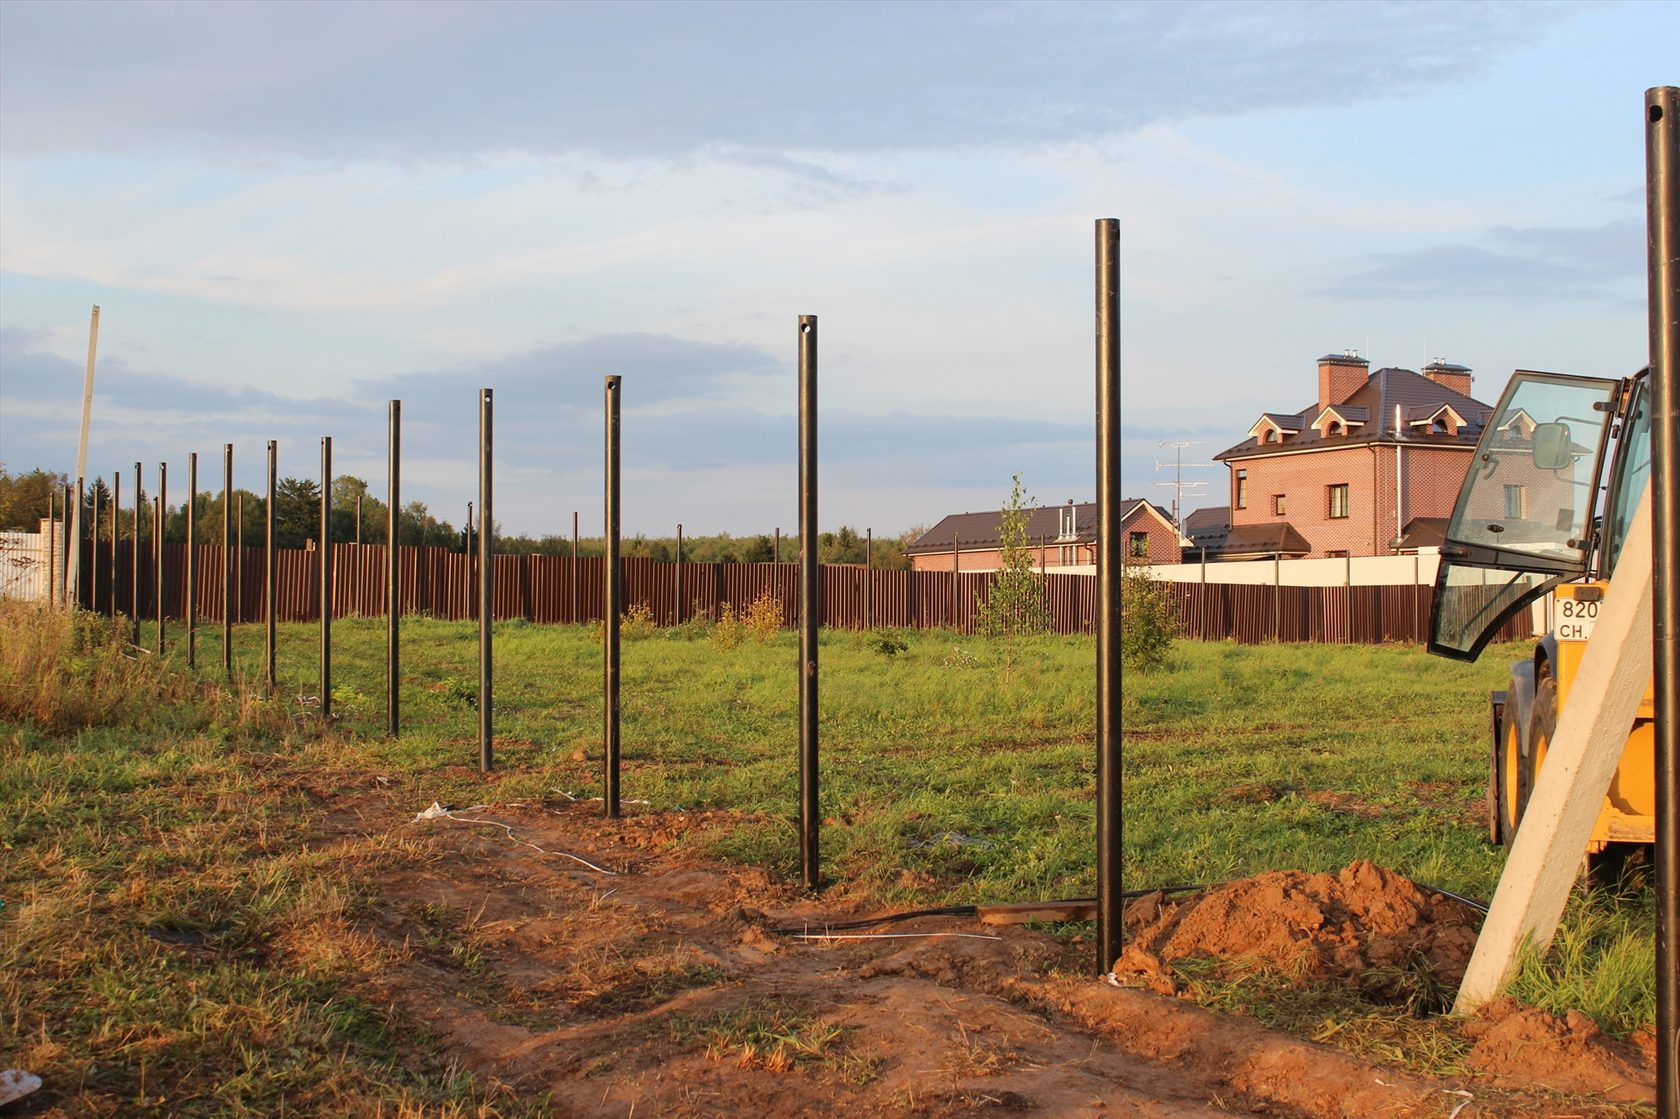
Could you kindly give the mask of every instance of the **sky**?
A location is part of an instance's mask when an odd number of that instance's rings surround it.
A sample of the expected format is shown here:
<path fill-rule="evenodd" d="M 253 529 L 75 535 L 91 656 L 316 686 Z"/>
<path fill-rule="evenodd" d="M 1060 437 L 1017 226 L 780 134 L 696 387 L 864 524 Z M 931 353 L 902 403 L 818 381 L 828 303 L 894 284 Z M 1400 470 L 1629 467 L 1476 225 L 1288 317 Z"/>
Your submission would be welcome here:
<path fill-rule="evenodd" d="M 61 4 L 0 4 L 0 464 L 74 472 L 90 307 L 102 307 L 88 475 L 169 465 L 172 494 L 183 492 L 188 452 L 201 455 L 201 488 L 219 488 L 221 445 L 235 444 L 236 484 L 262 492 L 264 442 L 278 439 L 281 475 L 316 476 L 321 436 L 333 436 L 335 467 L 385 491 L 387 401 L 403 400 L 403 494 L 459 525 L 477 491 L 478 390 L 494 389 L 495 514 L 503 533 L 601 531 L 604 374 L 623 376 L 623 522 L 626 533 L 762 533 L 797 523 L 797 317 L 819 317 L 820 524 L 896 533 L 956 512 L 998 508 L 1017 473 L 1042 505 L 1095 496 L 1093 221 L 1121 221 L 1123 492 L 1170 506 L 1182 477 L 1185 510 L 1225 503 L 1226 470 L 1205 465 L 1266 411 L 1297 411 L 1315 399 L 1317 356 L 1352 349 L 1380 365 L 1416 369 L 1437 357 L 1474 368 L 1476 396 L 1491 403 L 1514 368 L 1625 376 L 1646 361 L 1643 90 L 1680 81 L 1680 5 L 1647 3 L 611 4 Z"/>

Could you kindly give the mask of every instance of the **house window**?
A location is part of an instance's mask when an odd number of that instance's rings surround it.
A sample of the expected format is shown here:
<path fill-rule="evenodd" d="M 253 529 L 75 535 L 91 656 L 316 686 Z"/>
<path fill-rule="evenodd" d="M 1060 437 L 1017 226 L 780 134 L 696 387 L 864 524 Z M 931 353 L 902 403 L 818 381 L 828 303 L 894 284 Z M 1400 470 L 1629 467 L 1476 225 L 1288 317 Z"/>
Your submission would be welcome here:
<path fill-rule="evenodd" d="M 1265 442 L 1269 444 L 1277 443 L 1279 439 L 1279 430 L 1275 429 L 1268 429 L 1265 435 Z"/>
<path fill-rule="evenodd" d="M 1148 533 L 1143 531 L 1134 531 L 1129 534 L 1129 554 L 1135 558 L 1147 558 L 1149 549 L 1149 542 Z"/>
<path fill-rule="evenodd" d="M 1341 519 L 1349 517 L 1349 485 L 1345 483 L 1327 486 L 1327 515 L 1329 519 Z"/>
<path fill-rule="evenodd" d="M 1337 436 L 1343 434 L 1343 428 L 1341 423 L 1332 420 L 1326 427 L 1326 434 L 1329 436 Z"/>
<path fill-rule="evenodd" d="M 1287 504 L 1286 495 L 1282 494 L 1273 494 L 1272 501 L 1273 514 L 1279 516 L 1285 515 L 1287 511 Z"/>
<path fill-rule="evenodd" d="M 1247 508 L 1247 491 L 1248 473 L 1246 469 L 1240 469 L 1235 472 L 1235 485 L 1234 506 L 1238 509 Z"/>
<path fill-rule="evenodd" d="M 1525 518 L 1525 487 L 1517 484 L 1506 484 L 1504 488 L 1504 516 L 1508 519 L 1515 519 L 1519 520 Z"/>

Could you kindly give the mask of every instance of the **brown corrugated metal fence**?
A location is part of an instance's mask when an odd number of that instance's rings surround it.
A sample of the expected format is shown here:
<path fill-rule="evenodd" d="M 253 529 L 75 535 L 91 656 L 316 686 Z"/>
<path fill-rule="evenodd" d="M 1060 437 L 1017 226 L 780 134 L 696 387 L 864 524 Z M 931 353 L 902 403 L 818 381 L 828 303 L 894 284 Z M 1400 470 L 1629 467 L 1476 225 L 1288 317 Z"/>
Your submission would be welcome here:
<path fill-rule="evenodd" d="M 1307 587 L 1231 584 L 1164 583 L 1179 605 L 1184 637 L 1241 642 L 1420 643 L 1426 639 L 1433 587 L 1412 585 Z M 856 564 L 823 566 L 823 625 L 860 630 L 869 618 L 876 627 L 951 628 L 972 634 L 992 583 L 991 573 L 956 573 L 935 571 L 870 571 Z M 670 625 L 699 616 L 715 617 L 726 601 L 740 611 L 765 593 L 780 599 L 785 626 L 798 626 L 797 563 L 673 564 L 632 556 L 623 560 L 626 608 L 645 605 L 658 625 Z M 591 622 L 601 617 L 602 558 L 496 555 L 494 616 L 544 623 Z M 403 612 L 459 620 L 476 617 L 475 557 L 438 548 L 402 548 Z M 334 615 L 382 617 L 386 607 L 384 545 L 334 544 Z M 277 618 L 292 623 L 317 618 L 319 561 L 313 550 L 279 550 L 277 554 Z M 1055 633 L 1092 633 L 1096 595 L 1092 576 L 1052 573 L 1041 576 Z M 199 545 L 196 559 L 197 599 L 203 619 L 220 619 L 223 587 L 220 546 Z M 238 569 L 241 618 L 252 621 L 264 617 L 263 549 L 247 548 Z M 165 607 L 171 616 L 180 618 L 185 598 L 185 544 L 168 544 L 166 551 Z M 113 576 L 109 566 L 101 569 L 101 606 L 108 608 L 113 589 L 120 611 L 130 603 L 130 554 L 125 541 Z M 150 555 L 141 555 L 141 613 L 149 617 L 153 609 Z M 1502 627 L 1500 639 L 1532 636 L 1526 610 Z M 108 565 L 110 548 L 102 545 L 99 558 Z"/>

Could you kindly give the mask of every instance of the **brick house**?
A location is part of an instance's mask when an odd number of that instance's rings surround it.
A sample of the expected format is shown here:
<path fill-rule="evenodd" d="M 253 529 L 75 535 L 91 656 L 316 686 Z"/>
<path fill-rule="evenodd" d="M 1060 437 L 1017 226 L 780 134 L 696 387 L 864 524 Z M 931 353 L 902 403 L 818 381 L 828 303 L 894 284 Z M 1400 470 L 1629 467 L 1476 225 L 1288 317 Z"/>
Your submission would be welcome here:
<path fill-rule="evenodd" d="M 1219 558 L 1364 556 L 1392 554 L 1413 522 L 1449 516 L 1491 407 L 1471 397 L 1471 370 L 1437 360 L 1419 372 L 1395 367 L 1369 371 L 1367 360 L 1347 352 L 1318 359 L 1318 399 L 1300 412 L 1265 412 L 1249 430 L 1247 439 L 1213 457 L 1230 470 L 1229 527 L 1219 549 Z"/>
<path fill-rule="evenodd" d="M 999 534 L 1001 511 L 947 515 L 905 551 L 915 570 L 948 571 L 955 567 L 968 572 L 995 570 L 1001 566 Z M 1096 563 L 1097 506 L 1094 502 L 1076 504 L 1070 500 L 1066 505 L 1033 509 L 1028 512 L 1027 533 L 1036 565 L 1047 569 Z M 1120 532 L 1129 562 L 1179 563 L 1184 543 L 1166 511 L 1142 499 L 1123 499 Z"/>

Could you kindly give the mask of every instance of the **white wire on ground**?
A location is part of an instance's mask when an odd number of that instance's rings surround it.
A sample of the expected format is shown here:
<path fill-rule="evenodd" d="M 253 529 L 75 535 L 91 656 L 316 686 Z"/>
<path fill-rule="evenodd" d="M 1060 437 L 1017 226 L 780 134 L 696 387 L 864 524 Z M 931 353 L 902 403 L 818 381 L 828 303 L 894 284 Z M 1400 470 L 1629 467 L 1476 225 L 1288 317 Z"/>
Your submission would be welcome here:
<path fill-rule="evenodd" d="M 817 940 L 887 939 L 900 938 L 935 938 L 946 937 L 980 939 L 997 941 L 1004 938 L 996 935 L 959 932 L 927 932 L 921 933 L 848 934 L 802 933 L 790 934 L 790 939 Z"/>
<path fill-rule="evenodd" d="M 503 828 L 509 839 L 543 854 L 556 855 L 569 859 L 599 873 L 617 877 L 616 873 L 581 857 L 559 850 L 547 850 L 519 837 L 511 826 L 499 821 L 482 817 L 464 817 L 455 813 L 485 810 L 492 806 L 481 804 L 457 810 L 446 809 L 437 801 L 429 808 L 415 815 L 415 822 L 437 819 L 448 819 L 455 822 L 474 824 L 488 824 Z M 516 804 L 509 807 L 520 807 Z"/>

